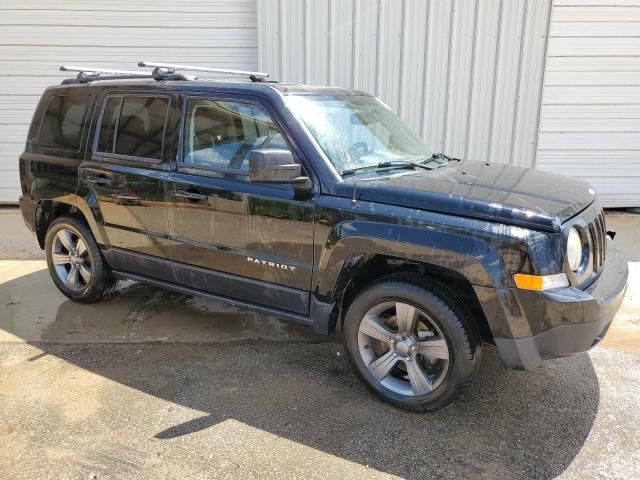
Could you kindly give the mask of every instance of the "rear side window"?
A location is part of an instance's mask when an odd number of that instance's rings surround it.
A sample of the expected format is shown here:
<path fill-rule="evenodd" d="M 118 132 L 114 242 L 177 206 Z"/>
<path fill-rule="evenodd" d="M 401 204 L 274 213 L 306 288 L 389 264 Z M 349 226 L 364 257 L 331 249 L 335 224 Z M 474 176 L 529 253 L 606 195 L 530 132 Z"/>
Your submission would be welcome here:
<path fill-rule="evenodd" d="M 84 120 L 91 97 L 86 95 L 65 95 L 55 96 L 50 99 L 41 124 L 39 132 L 39 138 L 38 142 L 40 147 L 72 151 L 78 151 L 80 147 L 82 135 L 82 128 Z"/>
<path fill-rule="evenodd" d="M 105 103 L 98 139 L 97 151 L 101 152 L 152 159 L 162 159 L 163 142 L 168 108 L 168 99 L 163 97 L 119 96 L 108 98 Z"/>

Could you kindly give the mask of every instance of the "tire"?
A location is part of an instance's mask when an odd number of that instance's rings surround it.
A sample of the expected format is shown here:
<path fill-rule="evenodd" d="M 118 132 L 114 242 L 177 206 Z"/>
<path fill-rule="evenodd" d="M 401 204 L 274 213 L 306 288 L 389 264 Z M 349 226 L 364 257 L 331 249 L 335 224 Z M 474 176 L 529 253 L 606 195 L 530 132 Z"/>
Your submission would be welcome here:
<path fill-rule="evenodd" d="M 406 279 L 391 277 L 376 282 L 359 293 L 349 306 L 343 323 L 343 340 L 347 355 L 358 376 L 370 390 L 383 400 L 397 407 L 409 410 L 422 412 L 438 410 L 448 405 L 459 397 L 468 389 L 479 366 L 481 353 L 481 341 L 472 319 L 456 302 L 445 293 L 445 289 L 429 287 Z"/>
<path fill-rule="evenodd" d="M 52 222 L 47 231 L 45 238 L 45 249 L 46 259 L 50 275 L 55 285 L 65 296 L 77 302 L 88 303 L 98 301 L 113 290 L 117 282 L 113 275 L 88 227 L 78 220 L 71 217 L 61 217 Z"/>

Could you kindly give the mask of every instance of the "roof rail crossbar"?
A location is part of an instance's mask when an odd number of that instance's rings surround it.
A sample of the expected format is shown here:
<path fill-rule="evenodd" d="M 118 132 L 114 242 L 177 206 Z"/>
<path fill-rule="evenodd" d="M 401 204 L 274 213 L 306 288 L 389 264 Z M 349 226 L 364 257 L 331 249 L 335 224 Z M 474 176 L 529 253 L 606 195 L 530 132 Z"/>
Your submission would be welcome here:
<path fill-rule="evenodd" d="M 138 64 L 139 67 L 150 67 L 156 69 L 165 69 L 169 72 L 173 73 L 177 70 L 198 71 L 233 75 L 248 76 L 252 81 L 257 82 L 264 81 L 264 79 L 269 77 L 269 74 L 265 72 L 259 72 L 239 70 L 230 69 L 214 68 L 188 65 L 174 64 L 140 61 Z"/>
<path fill-rule="evenodd" d="M 81 72 L 94 75 L 105 74 L 132 75 L 130 76 L 150 76 L 152 72 L 145 72 L 133 70 L 125 70 L 96 67 L 75 66 L 71 65 L 62 65 L 60 68 L 61 71 L 77 72 Z"/>
<path fill-rule="evenodd" d="M 75 78 L 67 79 L 62 82 L 63 84 L 86 83 L 98 80 L 114 79 L 148 78 L 152 78 L 152 72 L 134 71 L 104 68 L 100 67 L 91 67 L 68 65 L 62 65 L 59 71 L 74 72 L 78 72 L 77 77 Z"/>

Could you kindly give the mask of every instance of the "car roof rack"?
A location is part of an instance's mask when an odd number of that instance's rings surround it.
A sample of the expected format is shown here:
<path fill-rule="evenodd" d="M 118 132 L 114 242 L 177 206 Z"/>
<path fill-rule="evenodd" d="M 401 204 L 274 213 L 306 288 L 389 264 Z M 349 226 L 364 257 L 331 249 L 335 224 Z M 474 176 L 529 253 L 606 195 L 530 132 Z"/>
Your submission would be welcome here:
<path fill-rule="evenodd" d="M 158 81 L 165 80 L 196 80 L 197 77 L 175 72 L 178 70 L 207 72 L 240 76 L 248 76 L 252 82 L 262 82 L 277 83 L 277 82 L 265 80 L 269 77 L 269 73 L 229 69 L 215 68 L 187 65 L 150 62 L 142 61 L 138 63 L 138 67 L 149 67 L 154 69 L 152 71 L 126 70 L 86 66 L 64 65 L 60 67 L 60 71 L 71 72 L 77 72 L 77 76 L 73 78 L 69 78 L 62 81 L 62 85 L 71 84 L 78 84 L 104 80 L 137 79 L 154 79 Z"/>
<path fill-rule="evenodd" d="M 247 71 L 241 70 L 217 68 L 206 67 L 187 65 L 163 63 L 140 61 L 138 64 L 139 67 L 149 67 L 154 68 L 153 73 L 159 75 L 174 74 L 178 70 L 182 70 L 200 72 L 206 72 L 242 76 L 248 76 L 252 82 L 265 82 L 269 75 L 268 73 L 264 72 Z"/>
<path fill-rule="evenodd" d="M 152 78 L 158 80 L 195 80 L 196 77 L 182 75 L 171 72 L 158 72 L 154 69 L 153 71 L 125 70 L 85 66 L 62 65 L 59 71 L 74 72 L 78 72 L 76 77 L 63 80 L 62 85 L 71 84 L 87 83 L 102 80 L 137 79 Z"/>

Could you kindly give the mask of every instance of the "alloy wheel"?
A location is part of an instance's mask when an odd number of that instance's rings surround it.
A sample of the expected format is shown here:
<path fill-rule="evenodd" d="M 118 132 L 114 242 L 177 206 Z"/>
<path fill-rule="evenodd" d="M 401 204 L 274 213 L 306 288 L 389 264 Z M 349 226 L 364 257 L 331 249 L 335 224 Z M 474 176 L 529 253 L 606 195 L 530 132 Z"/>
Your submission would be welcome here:
<path fill-rule="evenodd" d="M 84 290 L 90 282 L 92 273 L 92 267 L 86 244 L 78 234 L 68 229 L 61 229 L 56 233 L 54 238 L 51 252 L 53 266 L 58 277 L 67 288 L 76 292 L 80 292 Z"/>
<path fill-rule="evenodd" d="M 378 382 L 388 389 L 398 394 L 408 396 L 418 396 L 428 394 L 437 388 L 447 375 L 450 355 L 446 340 L 433 320 L 422 310 L 403 302 L 384 302 L 370 309 L 360 323 L 358 335 L 359 352 L 367 369 Z"/>

